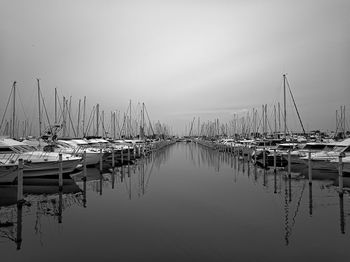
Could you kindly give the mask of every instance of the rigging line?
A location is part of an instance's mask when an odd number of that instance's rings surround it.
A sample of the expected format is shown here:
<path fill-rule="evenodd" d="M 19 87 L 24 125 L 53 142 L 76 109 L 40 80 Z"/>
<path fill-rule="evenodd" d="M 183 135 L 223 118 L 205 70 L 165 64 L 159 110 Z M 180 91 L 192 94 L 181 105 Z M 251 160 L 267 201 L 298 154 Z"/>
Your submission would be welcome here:
<path fill-rule="evenodd" d="M 90 114 L 90 115 L 86 129 L 84 134 L 86 135 L 90 130 L 91 124 L 92 123 L 91 119 L 95 112 L 95 106 L 93 106 L 93 108 Z M 84 133 L 84 130 L 83 131 Z"/>
<path fill-rule="evenodd" d="M 259 122 L 256 128 L 256 129 L 257 134 L 260 127 L 262 124 L 263 118 L 262 117 L 260 118 L 258 114 L 258 111 L 257 113 L 257 117 L 259 120 Z"/>
<path fill-rule="evenodd" d="M 126 122 L 126 117 L 124 112 L 123 122 L 122 126 L 120 130 L 120 135 L 118 136 L 122 137 L 122 136 Z M 126 132 L 125 130 L 125 132 L 124 135 Z"/>
<path fill-rule="evenodd" d="M 292 220 L 292 225 L 290 226 L 290 230 L 291 229 L 293 228 L 296 221 L 296 217 L 298 213 L 300 206 L 301 202 L 305 187 L 306 184 L 304 180 L 303 187 L 301 193 L 301 194 L 297 203 L 297 206 L 294 214 Z M 292 230 L 291 230 L 290 235 L 292 232 Z"/>
<path fill-rule="evenodd" d="M 102 133 L 103 135 L 104 133 L 103 138 L 106 133 L 106 130 L 104 124 L 104 115 L 103 117 L 101 113 L 99 117 L 102 127 Z"/>
<path fill-rule="evenodd" d="M 148 111 L 145 105 L 145 110 L 148 118 L 150 127 L 153 134 L 154 136 L 154 132 L 149 116 Z"/>
<path fill-rule="evenodd" d="M 59 97 L 57 100 L 58 100 L 58 103 L 60 111 L 60 115 L 58 121 L 59 123 L 62 117 L 62 121 L 63 119 L 63 111 L 60 101 Z M 61 96 L 63 96 L 62 93 Z"/>
<path fill-rule="evenodd" d="M 301 119 L 298 109 L 296 105 L 296 102 L 295 102 L 293 94 L 292 94 L 290 86 L 287 78 L 286 77 L 286 82 L 291 96 L 293 103 L 297 113 L 301 126 L 304 134 L 306 133 Z"/>
<path fill-rule="evenodd" d="M 117 121 L 116 120 L 117 124 L 117 129 L 119 134 L 119 138 L 121 138 L 120 133 L 121 135 L 120 120 L 120 112 L 118 109 L 116 113 Z"/>
<path fill-rule="evenodd" d="M 25 120 L 28 120 L 29 122 L 29 119 L 26 114 L 26 110 L 25 112 L 24 107 L 20 94 L 18 92 L 18 95 L 22 109 L 24 114 Z"/>
<path fill-rule="evenodd" d="M 45 102 L 42 95 L 42 93 L 40 90 L 40 98 L 42 99 L 43 105 L 45 111 L 45 115 L 46 115 L 49 126 L 50 131 L 52 135 L 52 128 L 49 118 L 46 107 Z"/>
<path fill-rule="evenodd" d="M 155 161 L 153 159 L 152 163 L 148 176 L 146 183 L 146 184 L 145 188 L 148 189 L 148 186 L 151 175 L 153 172 L 152 173 Z"/>
<path fill-rule="evenodd" d="M 274 133 L 274 130 L 272 129 L 268 116 L 267 119 L 267 123 L 271 133 Z M 271 112 L 270 117 L 272 117 L 273 116 Z M 269 111 L 272 112 L 272 110 Z"/>
<path fill-rule="evenodd" d="M 3 124 L 4 119 L 8 108 L 9 102 L 10 104 L 10 99 L 12 95 L 13 91 L 13 86 L 11 89 L 10 95 L 9 95 L 7 104 L 4 112 L 0 126 L 0 131 L 1 129 L 1 128 Z"/>

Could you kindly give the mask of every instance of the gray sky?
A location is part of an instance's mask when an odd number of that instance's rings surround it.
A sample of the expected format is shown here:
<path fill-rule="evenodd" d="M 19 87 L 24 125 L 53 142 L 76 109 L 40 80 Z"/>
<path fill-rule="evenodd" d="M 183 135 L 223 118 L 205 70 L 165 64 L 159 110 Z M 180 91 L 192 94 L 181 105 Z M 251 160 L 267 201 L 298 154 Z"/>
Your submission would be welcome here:
<path fill-rule="evenodd" d="M 36 78 L 40 78 L 43 91 L 49 106 L 53 103 L 54 87 L 58 88 L 60 94 L 73 97 L 75 103 L 86 94 L 89 105 L 99 103 L 107 112 L 113 109 L 126 110 L 130 98 L 134 103 L 145 102 L 152 120 L 159 120 L 175 126 L 175 130 L 181 130 L 195 116 L 205 120 L 217 118 L 227 121 L 236 113 L 255 107 L 260 110 L 262 104 L 268 104 L 270 109 L 272 104 L 282 100 L 282 74 L 286 73 L 305 125 L 309 129 L 335 129 L 335 111 L 341 105 L 347 105 L 347 115 L 350 108 L 350 0 L 296 0 L 292 1 L 276 0 L 267 1 L 257 0 L 222 0 L 124 1 L 100 0 L 92 1 L 50 0 L 35 1 L 0 0 L 0 114 L 2 115 L 13 81 L 16 81 L 27 114 L 34 114 Z M 289 116 L 291 126 L 297 123 L 296 114 Z"/>

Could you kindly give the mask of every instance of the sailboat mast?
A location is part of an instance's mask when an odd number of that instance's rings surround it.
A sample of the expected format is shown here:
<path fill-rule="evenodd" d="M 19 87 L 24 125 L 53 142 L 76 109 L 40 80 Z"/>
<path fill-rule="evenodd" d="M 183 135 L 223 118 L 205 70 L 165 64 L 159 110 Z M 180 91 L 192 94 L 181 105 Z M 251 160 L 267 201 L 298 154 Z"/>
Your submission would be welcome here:
<path fill-rule="evenodd" d="M 287 127 L 287 123 L 286 108 L 286 76 L 287 75 L 283 74 L 283 86 L 284 102 L 284 135 L 286 139 Z"/>
<path fill-rule="evenodd" d="M 41 136 L 42 125 L 41 112 L 41 106 L 40 91 L 40 79 L 37 79 L 38 91 L 38 103 L 39 119 L 39 139 Z"/>
<path fill-rule="evenodd" d="M 143 102 L 142 117 L 142 128 L 143 140 L 145 136 L 145 114 L 144 116 L 145 110 L 145 105 Z"/>
<path fill-rule="evenodd" d="M 264 116 L 265 114 L 265 136 L 267 136 L 268 132 L 268 126 L 267 128 L 268 123 L 267 116 L 267 105 L 266 103 L 264 108 L 265 110 Z"/>
<path fill-rule="evenodd" d="M 72 125 L 71 120 L 71 106 L 72 96 L 70 96 L 69 101 L 69 105 L 67 106 L 68 110 L 68 116 L 70 121 L 68 121 L 68 136 L 70 136 L 70 130 Z"/>
<path fill-rule="evenodd" d="M 114 110 L 113 115 L 113 139 L 116 139 L 116 113 Z"/>
<path fill-rule="evenodd" d="M 14 138 L 15 136 L 15 126 L 16 120 L 15 122 L 16 112 L 16 106 L 15 108 L 16 102 L 15 100 L 16 96 L 16 81 L 14 81 L 13 86 L 13 108 L 12 125 L 12 132 L 11 137 Z"/>
<path fill-rule="evenodd" d="M 130 139 L 132 136 L 132 122 L 131 118 L 132 120 L 131 116 L 132 112 L 131 114 L 131 99 L 129 102 L 129 110 L 130 108 L 129 115 L 129 128 L 130 132 L 129 130 L 130 134 L 129 132 Z"/>
<path fill-rule="evenodd" d="M 262 137 L 265 137 L 264 132 L 265 134 L 265 120 L 264 113 L 265 113 L 264 109 L 264 105 L 262 105 L 262 120 L 261 118 L 262 122 Z"/>
<path fill-rule="evenodd" d="M 97 104 L 96 107 L 96 136 L 99 136 L 99 104 Z"/>
<path fill-rule="evenodd" d="M 77 126 L 77 137 L 79 137 L 80 122 L 80 118 L 81 112 L 80 114 L 81 106 L 81 99 L 79 99 L 78 110 L 78 119 L 77 123 L 78 121 Z"/>
<path fill-rule="evenodd" d="M 84 96 L 83 111 L 83 118 L 82 122 L 83 120 L 82 124 L 83 136 L 84 138 L 86 134 L 85 133 L 85 122 L 86 106 L 86 96 Z"/>
<path fill-rule="evenodd" d="M 277 131 L 277 127 L 276 114 L 276 105 L 274 105 L 274 131 L 275 135 Z"/>
<path fill-rule="evenodd" d="M 346 128 L 346 122 L 345 109 L 345 105 L 343 105 L 343 115 L 344 121 L 343 119 L 344 127 L 344 131 L 343 129 L 344 135 L 344 139 L 346 136 L 346 131 L 347 133 Z"/>
<path fill-rule="evenodd" d="M 55 126 L 57 123 L 57 88 L 55 88 L 55 105 L 54 103 L 55 109 Z"/>
<path fill-rule="evenodd" d="M 63 113 L 62 111 L 63 119 L 62 117 L 63 121 L 62 119 L 63 131 L 63 137 L 67 136 L 66 135 L 66 100 L 64 96 L 63 97 L 63 111 L 62 109 Z"/>
<path fill-rule="evenodd" d="M 278 132 L 281 132 L 281 113 L 280 104 L 278 101 Z"/>

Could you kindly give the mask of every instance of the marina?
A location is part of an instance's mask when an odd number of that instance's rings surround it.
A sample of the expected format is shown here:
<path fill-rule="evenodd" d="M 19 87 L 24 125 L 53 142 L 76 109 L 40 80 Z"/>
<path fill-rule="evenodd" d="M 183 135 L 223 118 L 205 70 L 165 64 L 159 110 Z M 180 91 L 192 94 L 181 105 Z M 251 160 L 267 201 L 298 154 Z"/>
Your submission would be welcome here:
<path fill-rule="evenodd" d="M 131 262 L 145 261 L 162 262 L 264 261 L 275 262 L 349 261 L 350 187 L 350 67 L 349 50 L 350 0 L 247 1 L 207 0 L 118 0 L 48 1 L 2 0 L 0 13 L 0 262 L 120 261 Z"/>

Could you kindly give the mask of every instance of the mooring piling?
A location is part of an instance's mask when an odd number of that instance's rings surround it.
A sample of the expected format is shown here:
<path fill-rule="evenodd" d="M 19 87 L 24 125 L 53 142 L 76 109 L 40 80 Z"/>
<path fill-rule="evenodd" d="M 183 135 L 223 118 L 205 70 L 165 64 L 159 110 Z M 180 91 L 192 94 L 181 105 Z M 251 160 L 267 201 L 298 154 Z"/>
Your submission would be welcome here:
<path fill-rule="evenodd" d="M 59 191 L 62 191 L 63 185 L 63 166 L 62 155 L 60 152 L 59 157 L 59 182 L 58 180 L 59 184 Z"/>
<path fill-rule="evenodd" d="M 83 180 L 87 181 L 86 180 L 87 173 L 86 160 L 86 150 L 84 150 L 83 157 Z"/>
<path fill-rule="evenodd" d="M 312 169 L 311 154 L 311 149 L 308 153 L 308 176 L 309 184 L 312 184 Z"/>
<path fill-rule="evenodd" d="M 345 154 L 343 153 L 342 152 L 339 156 L 338 161 L 339 161 L 338 163 L 339 179 L 339 193 L 342 194 L 343 194 L 343 162 L 342 160 Z"/>
<path fill-rule="evenodd" d="M 272 150 L 274 151 L 274 173 L 278 172 L 277 171 L 276 166 L 277 168 L 277 154 L 276 149 Z"/>
<path fill-rule="evenodd" d="M 18 161 L 18 165 L 17 182 L 17 203 L 21 205 L 24 199 L 23 196 L 23 169 L 24 167 L 23 163 L 23 159 L 19 159 Z"/>
<path fill-rule="evenodd" d="M 103 152 L 102 148 L 100 148 L 99 155 L 99 168 L 100 174 L 102 174 L 103 166 Z"/>
<path fill-rule="evenodd" d="M 115 152 L 113 147 L 112 150 L 112 168 L 114 172 L 115 164 Z"/>
<path fill-rule="evenodd" d="M 288 152 L 288 178 L 291 178 L 291 149 L 289 149 Z"/>

